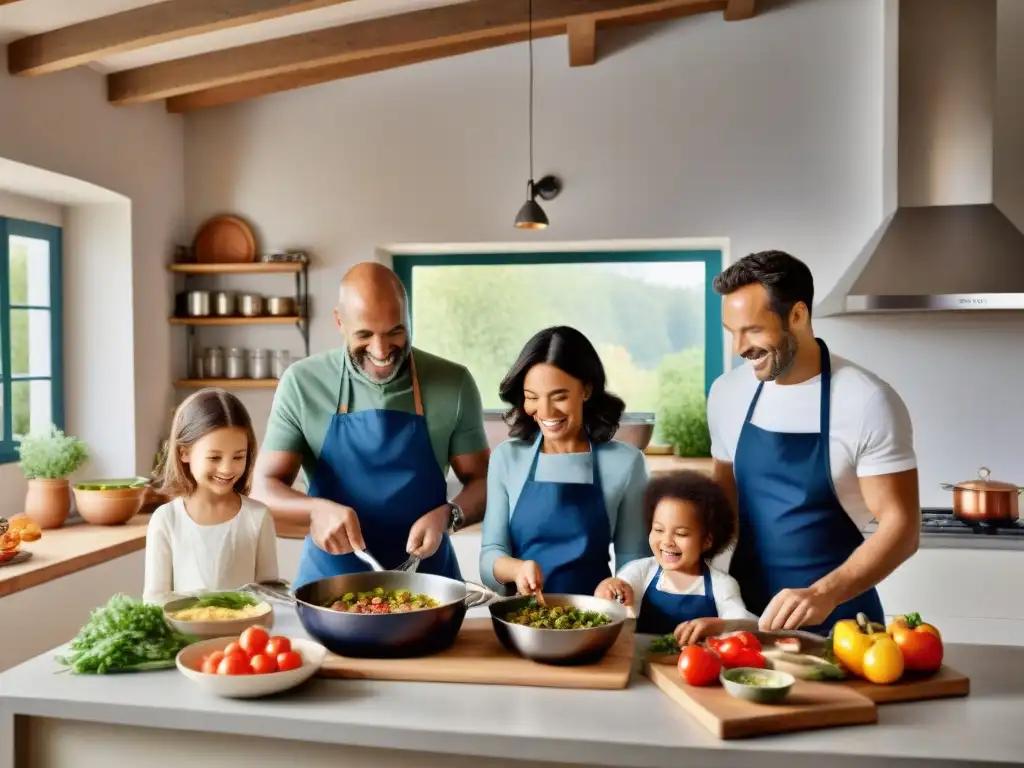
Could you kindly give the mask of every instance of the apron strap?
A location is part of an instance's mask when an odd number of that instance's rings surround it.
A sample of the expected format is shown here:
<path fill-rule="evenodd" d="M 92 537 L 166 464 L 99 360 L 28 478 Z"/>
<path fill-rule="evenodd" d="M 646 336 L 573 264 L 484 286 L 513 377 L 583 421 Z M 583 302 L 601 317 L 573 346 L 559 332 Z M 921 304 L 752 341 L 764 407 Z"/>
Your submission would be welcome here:
<path fill-rule="evenodd" d="M 710 568 L 706 562 L 702 560 L 703 579 L 704 595 L 707 599 L 714 600 L 714 595 Z"/>
<path fill-rule="evenodd" d="M 744 420 L 744 424 L 750 423 L 757 403 L 762 393 L 764 382 L 759 382 L 754 395 L 750 403 Z"/>
<path fill-rule="evenodd" d="M 820 432 L 822 449 L 824 454 L 824 461 L 826 470 L 831 478 L 830 447 L 830 429 L 831 371 L 830 354 L 824 341 L 820 339 L 815 339 L 820 347 L 821 362 L 820 409 Z"/>
<path fill-rule="evenodd" d="M 603 492 L 598 465 L 597 450 L 595 445 L 589 441 L 590 452 L 592 464 L 592 484 L 595 485 L 599 492 Z M 534 481 L 543 439 L 542 434 L 538 432 L 534 453 L 527 477 L 527 481 Z"/>
<path fill-rule="evenodd" d="M 339 387 L 337 405 L 337 414 L 347 414 L 349 406 L 350 392 L 351 387 L 345 368 L 345 363 L 343 359 L 341 374 L 341 379 L 339 383 Z M 344 355 L 348 355 L 347 346 L 344 351 Z"/>
<path fill-rule="evenodd" d="M 409 360 L 412 382 L 415 407 L 416 414 L 421 417 L 424 416 L 424 412 L 420 387 L 413 354 L 410 350 Z"/>

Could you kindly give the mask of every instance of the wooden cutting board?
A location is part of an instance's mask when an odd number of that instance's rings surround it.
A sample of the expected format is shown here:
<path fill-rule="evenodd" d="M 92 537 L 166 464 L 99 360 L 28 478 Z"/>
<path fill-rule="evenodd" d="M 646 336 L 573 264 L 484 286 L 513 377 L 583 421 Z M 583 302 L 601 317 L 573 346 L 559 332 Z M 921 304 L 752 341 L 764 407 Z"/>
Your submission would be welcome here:
<path fill-rule="evenodd" d="M 843 685 L 862 694 L 878 704 L 916 701 L 951 697 L 968 696 L 970 689 L 970 681 L 968 677 L 944 664 L 935 674 L 928 676 L 915 675 L 907 672 L 902 679 L 890 685 L 878 685 L 862 679 L 850 679 L 842 681 Z"/>
<path fill-rule="evenodd" d="M 425 682 L 440 682 L 590 689 L 624 689 L 628 684 L 634 656 L 634 633 L 628 626 L 624 628 L 616 642 L 600 662 L 585 666 L 559 666 L 543 664 L 524 659 L 506 650 L 496 638 L 489 618 L 466 619 L 455 644 L 448 650 L 431 656 L 407 659 L 370 659 L 343 657 L 329 653 L 318 673 L 319 677 Z"/>
<path fill-rule="evenodd" d="M 783 703 L 772 705 L 752 703 L 733 697 L 720 685 L 696 687 L 686 685 L 674 667 L 664 664 L 645 662 L 645 674 L 666 694 L 719 739 L 732 739 L 841 726 L 877 723 L 878 717 L 876 704 L 849 686 L 797 680 L 789 696 Z"/>

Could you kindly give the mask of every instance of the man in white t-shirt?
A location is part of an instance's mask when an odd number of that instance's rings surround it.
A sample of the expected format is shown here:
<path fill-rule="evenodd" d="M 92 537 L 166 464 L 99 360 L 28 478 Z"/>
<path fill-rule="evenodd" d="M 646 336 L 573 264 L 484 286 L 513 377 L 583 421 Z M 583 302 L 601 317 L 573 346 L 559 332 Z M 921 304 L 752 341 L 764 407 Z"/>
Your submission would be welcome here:
<path fill-rule="evenodd" d="M 863 612 L 874 621 L 885 622 L 875 586 L 917 550 L 920 530 L 919 491 L 911 421 L 902 399 L 885 381 L 853 363 L 831 354 L 812 329 L 813 279 L 809 270 L 800 260 L 777 250 L 748 255 L 716 276 L 714 288 L 723 298 L 723 325 L 732 334 L 734 353 L 751 362 L 716 379 L 710 390 L 707 409 L 715 477 L 731 495 L 739 515 L 739 536 L 728 570 L 739 583 L 746 608 L 759 615 L 762 629 L 802 629 L 827 634 L 836 622 Z M 862 530 L 873 518 L 878 521 L 877 532 L 865 540 Z"/>

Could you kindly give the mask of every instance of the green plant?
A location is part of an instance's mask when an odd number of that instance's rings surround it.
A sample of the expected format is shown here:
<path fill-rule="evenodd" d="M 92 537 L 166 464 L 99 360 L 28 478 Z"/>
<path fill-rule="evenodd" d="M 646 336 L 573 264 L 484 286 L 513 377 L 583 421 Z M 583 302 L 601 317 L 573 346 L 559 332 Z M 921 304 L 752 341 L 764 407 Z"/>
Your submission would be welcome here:
<path fill-rule="evenodd" d="M 88 448 L 82 440 L 65 434 L 53 424 L 32 432 L 22 437 L 17 449 L 20 459 L 19 466 L 27 479 L 64 479 L 82 466 L 89 458 Z"/>
<path fill-rule="evenodd" d="M 659 409 L 657 415 L 659 439 L 672 446 L 677 456 L 692 458 L 705 458 L 710 456 L 710 436 L 706 416 L 706 399 L 704 393 L 704 379 L 703 356 L 699 350 L 685 350 L 665 359 L 659 370 Z"/>

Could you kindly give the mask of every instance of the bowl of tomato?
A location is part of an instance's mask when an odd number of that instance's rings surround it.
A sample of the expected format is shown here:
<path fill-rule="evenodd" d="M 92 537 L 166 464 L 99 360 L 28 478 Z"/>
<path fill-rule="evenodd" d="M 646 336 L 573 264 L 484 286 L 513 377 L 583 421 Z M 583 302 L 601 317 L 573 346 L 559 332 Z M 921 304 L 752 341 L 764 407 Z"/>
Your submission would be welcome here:
<path fill-rule="evenodd" d="M 272 635 L 262 627 L 252 625 L 239 635 L 209 639 L 192 644 L 180 651 L 176 658 L 176 667 L 186 678 L 202 686 L 215 695 L 231 698 L 255 698 L 279 693 L 302 684 L 315 675 L 326 657 L 327 650 L 324 646 L 306 639 Z"/>

